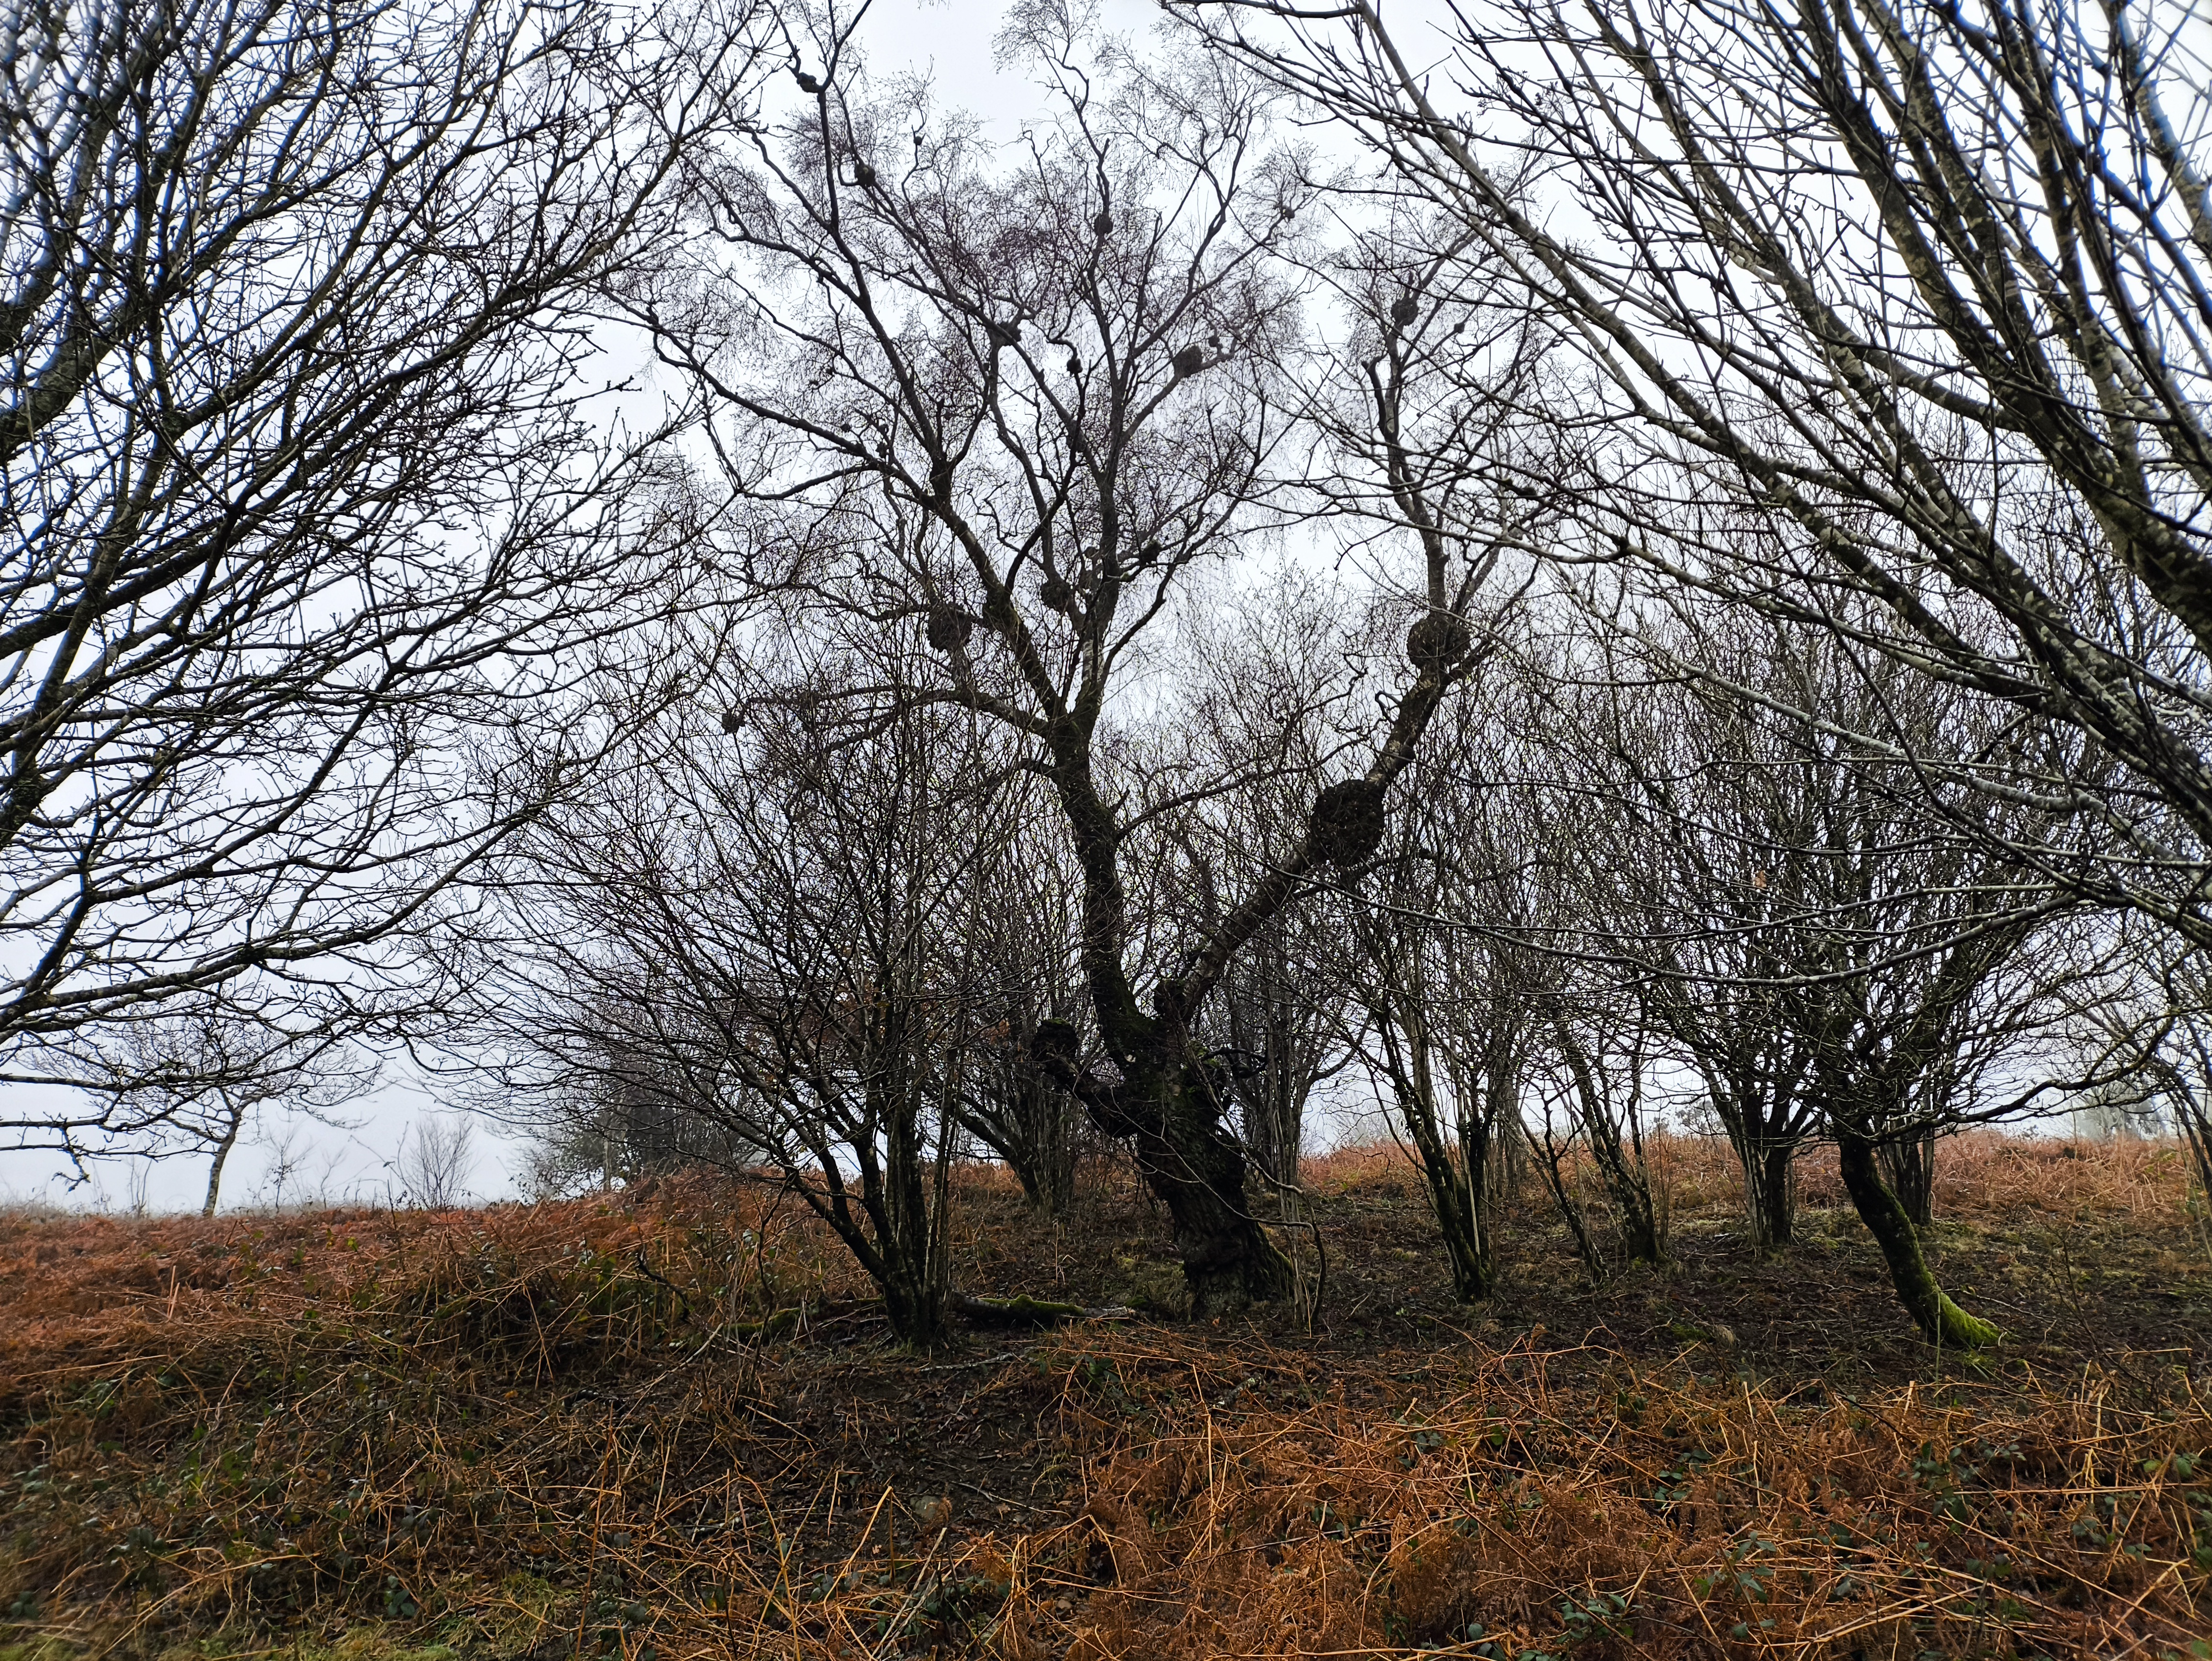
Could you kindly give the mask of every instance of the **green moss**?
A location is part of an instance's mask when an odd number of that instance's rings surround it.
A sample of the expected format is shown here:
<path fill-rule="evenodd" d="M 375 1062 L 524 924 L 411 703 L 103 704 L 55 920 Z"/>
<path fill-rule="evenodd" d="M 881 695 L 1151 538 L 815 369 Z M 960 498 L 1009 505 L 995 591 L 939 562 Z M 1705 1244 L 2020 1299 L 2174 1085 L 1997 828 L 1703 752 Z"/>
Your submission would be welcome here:
<path fill-rule="evenodd" d="M 1936 1293 L 1941 1343 L 1948 1348 L 1968 1349 L 1994 1347 L 2001 1341 L 2001 1330 L 1993 1324 L 1960 1308 L 1948 1295 L 1939 1290 Z"/>
<path fill-rule="evenodd" d="M 16 1641 L 0 1643 L 0 1661 L 72 1661 L 84 1652 L 82 1646 L 69 1639 L 57 1634 L 43 1634 Z"/>
<path fill-rule="evenodd" d="M 1991 1348 L 2002 1340 L 1998 1328 L 1962 1310 L 1940 1287 L 1926 1257 L 1919 1235 L 1898 1201 L 1881 1179 L 1873 1142 L 1842 1130 L 1838 1137 L 1840 1171 L 1855 1207 L 1881 1250 L 1903 1305 L 1929 1342 L 1956 1351 Z"/>

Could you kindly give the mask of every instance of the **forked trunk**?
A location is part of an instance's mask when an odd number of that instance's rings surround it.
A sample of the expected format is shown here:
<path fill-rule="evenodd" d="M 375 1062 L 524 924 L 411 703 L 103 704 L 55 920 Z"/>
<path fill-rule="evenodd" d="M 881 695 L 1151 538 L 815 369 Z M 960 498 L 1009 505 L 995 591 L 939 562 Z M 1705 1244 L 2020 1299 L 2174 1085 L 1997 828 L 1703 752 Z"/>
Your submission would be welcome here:
<path fill-rule="evenodd" d="M 1932 1202 L 1936 1141 L 1932 1134 L 1881 1145 L 1879 1153 L 1882 1173 L 1888 1187 L 1911 1221 L 1920 1230 L 1933 1226 Z"/>
<path fill-rule="evenodd" d="M 1753 1148 L 1743 1156 L 1748 1226 L 1753 1249 L 1760 1252 L 1786 1249 L 1793 1243 L 1796 1195 L 1795 1173 L 1796 1145 L 1793 1142 Z"/>
<path fill-rule="evenodd" d="M 1839 1162 L 1844 1180 L 1856 1210 L 1879 1244 L 1902 1302 L 1926 1338 L 1946 1348 L 1976 1348 L 1996 1344 L 2000 1335 L 1996 1327 L 1962 1310 L 1942 1290 L 1923 1252 L 1919 1236 L 1901 1204 L 1882 1181 L 1875 1144 L 1845 1130 L 1838 1135 Z"/>
<path fill-rule="evenodd" d="M 1443 544 L 1431 537 L 1431 611 L 1407 637 L 1416 678 L 1401 698 L 1389 733 L 1365 775 L 1330 784 L 1316 794 L 1302 846 L 1288 859 L 1273 866 L 1228 915 L 1212 926 L 1182 974 L 1160 982 L 1150 1015 L 1139 1007 L 1122 959 L 1130 935 L 1118 861 L 1121 831 L 1092 776 L 1088 729 L 1070 719 L 1054 727 L 1055 782 L 1085 879 L 1085 962 L 1100 1033 L 1122 1077 L 1117 1085 L 1092 1081 L 1082 1098 L 1103 1131 L 1131 1139 L 1145 1180 L 1170 1210 L 1195 1316 L 1204 1318 L 1291 1295 L 1297 1287 L 1293 1266 L 1258 1222 L 1247 1200 L 1245 1155 L 1224 1123 L 1227 1089 L 1218 1089 L 1191 1043 L 1192 1024 L 1237 952 L 1292 902 L 1310 872 L 1351 868 L 1372 857 L 1384 837 L 1389 783 L 1406 765 L 1449 683 L 1468 660 L 1471 645 L 1465 623 L 1443 609 Z M 1073 1055 L 1058 1063 L 1074 1084 Z"/>

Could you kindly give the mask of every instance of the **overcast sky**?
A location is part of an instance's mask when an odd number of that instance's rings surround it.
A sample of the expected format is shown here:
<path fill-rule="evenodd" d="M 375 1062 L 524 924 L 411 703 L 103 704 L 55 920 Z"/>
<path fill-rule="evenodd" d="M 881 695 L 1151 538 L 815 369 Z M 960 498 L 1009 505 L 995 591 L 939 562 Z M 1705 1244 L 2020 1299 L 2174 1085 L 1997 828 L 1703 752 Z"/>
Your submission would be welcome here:
<path fill-rule="evenodd" d="M 440 1111 L 439 1092 L 408 1074 L 403 1060 L 388 1065 L 386 1083 L 375 1094 L 343 1111 L 343 1128 L 276 1117 L 250 1129 L 228 1162 L 222 1187 L 224 1209 L 276 1201 L 278 1167 L 289 1165 L 285 1198 L 381 1198 L 403 1137 L 423 1114 Z M 875 0 L 864 26 L 863 39 L 872 76 L 884 78 L 909 70 L 929 76 L 939 90 L 940 103 L 981 116 L 994 136 L 1010 140 L 1042 102 L 1023 72 L 1002 73 L 994 66 L 992 41 L 1007 7 L 965 0 Z M 209 1160 L 198 1152 L 147 1167 L 134 1161 L 112 1161 L 95 1169 L 92 1182 L 72 1188 L 64 1180 L 64 1164 L 52 1156 L 0 1151 L 0 1202 L 45 1201 L 76 1207 L 126 1210 L 137 1202 L 155 1211 L 197 1210 L 205 1195 Z M 477 1126 L 470 1189 L 484 1200 L 511 1196 L 524 1149 Z M 1158 10 L 1145 0 L 1105 0 L 1099 13 L 1110 28 L 1142 38 L 1157 26 Z"/>

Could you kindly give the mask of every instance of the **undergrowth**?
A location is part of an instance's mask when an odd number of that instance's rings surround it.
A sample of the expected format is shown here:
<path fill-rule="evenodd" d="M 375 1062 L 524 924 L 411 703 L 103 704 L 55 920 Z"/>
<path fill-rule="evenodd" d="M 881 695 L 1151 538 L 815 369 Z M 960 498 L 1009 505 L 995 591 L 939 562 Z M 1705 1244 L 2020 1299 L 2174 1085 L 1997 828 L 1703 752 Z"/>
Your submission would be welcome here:
<path fill-rule="evenodd" d="M 284 1653 L 313 1661 L 973 1655 L 1106 1658 L 1443 1654 L 1485 1657 L 2212 1657 L 2212 1437 L 2194 1350 L 1968 1365 L 1936 1357 L 1905 1376 L 1850 1381 L 1775 1371 L 1694 1327 L 1670 1354 L 1434 1317 L 1313 1335 L 1286 1323 L 1083 1325 L 921 1358 L 888 1347 L 858 1280 L 812 1227 L 755 1190 L 696 1182 L 635 1196 L 487 1211 L 150 1220 L 17 1217 L 0 1231 L 0 1660 Z M 2187 1241 L 2186 1189 L 2154 1147 L 2058 1153 L 1990 1143 L 1954 1162 L 1946 1205 L 1995 1229 L 2025 1202 Z M 1331 1296 L 1346 1308 L 1407 1295 L 1382 1273 L 1438 1277 L 1395 1154 L 1377 1151 L 1320 1163 L 1308 1188 L 1346 1241 L 1375 1238 L 1373 1270 L 1345 1247 Z M 1091 1215 L 1060 1274 L 1132 1275 L 1158 1256 L 1157 1226 L 1126 1196 Z M 959 1252 L 981 1272 L 995 1250 L 1034 1277 L 1043 1261 L 1002 1181 L 973 1177 Z M 1679 1219 L 1712 1228 L 1731 1215 L 1725 1181 L 1685 1149 L 1674 1172 Z"/>

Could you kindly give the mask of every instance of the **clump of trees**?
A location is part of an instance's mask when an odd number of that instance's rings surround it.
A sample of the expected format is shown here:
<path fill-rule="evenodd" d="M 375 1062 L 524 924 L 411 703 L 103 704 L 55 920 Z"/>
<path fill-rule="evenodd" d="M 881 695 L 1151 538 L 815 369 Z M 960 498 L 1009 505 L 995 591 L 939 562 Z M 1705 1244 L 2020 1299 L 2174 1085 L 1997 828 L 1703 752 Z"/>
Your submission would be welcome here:
<path fill-rule="evenodd" d="M 547 1181 L 608 1183 L 706 1162 L 787 1186 L 851 1250 L 903 1338 L 933 1344 L 960 1304 L 946 1243 L 954 1164 L 1002 1159 L 1039 1209 L 1067 1214 L 1084 1148 L 1120 1149 L 1162 1204 L 1199 1314 L 1287 1298 L 1308 1104 L 1364 1087 L 1417 1159 L 1459 1297 L 1492 1293 L 1506 1194 L 1540 1183 L 1593 1278 L 1669 1251 L 1657 1127 L 1705 1112 L 1742 1167 L 1748 1249 L 1790 1250 L 1802 1152 L 1830 1143 L 1911 1318 L 1937 1343 L 1993 1342 L 1929 1267 L 1942 1137 L 2119 1092 L 2170 1104 L 2208 1183 L 2206 695 L 2205 187 L 2142 21 L 2040 1 L 1799 16 L 1605 0 L 1571 13 L 1510 0 L 1458 12 L 1443 71 L 1417 74 L 1374 9 L 1179 0 L 1163 43 L 1141 52 L 1066 7 L 1016 7 L 999 42 L 1040 99 L 1017 144 L 867 64 L 865 10 L 744 3 L 629 15 L 565 3 L 333 9 L 117 7 L 0 64 L 9 176 L 6 472 L 24 561 L 7 599 L 1 1038 L 11 1080 L 70 1086 L 70 1107 L 10 1120 L 30 1146 L 228 1152 L 244 1116 L 276 1093 L 334 1111 L 384 1038 L 434 1045 L 545 1144 Z M 594 424 L 584 389 L 611 350 L 653 357 L 651 417 Z"/>
<path fill-rule="evenodd" d="M 436 905 L 537 812 L 544 798 L 476 760 L 483 733 L 503 733 L 574 767 L 580 669 L 648 604 L 690 536 L 666 438 L 681 406 L 628 428 L 597 418 L 601 328 L 620 293 L 691 240 L 694 148 L 751 120 L 769 11 L 748 1 L 617 9 L 591 0 L 345 0 L 307 9 L 276 0 L 123 0 L 92 9 L 33 3 L 10 15 L 0 68 L 0 532 L 12 553 L 0 574 L 0 1070 L 16 1144 L 64 1154 L 196 1149 L 261 1078 L 264 1056 L 420 1030 L 443 999 L 411 949 Z"/>

